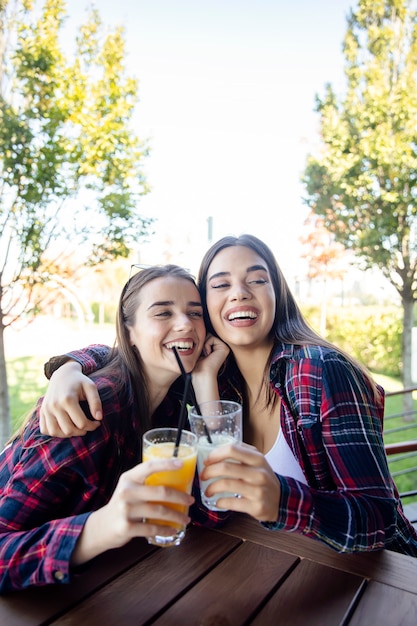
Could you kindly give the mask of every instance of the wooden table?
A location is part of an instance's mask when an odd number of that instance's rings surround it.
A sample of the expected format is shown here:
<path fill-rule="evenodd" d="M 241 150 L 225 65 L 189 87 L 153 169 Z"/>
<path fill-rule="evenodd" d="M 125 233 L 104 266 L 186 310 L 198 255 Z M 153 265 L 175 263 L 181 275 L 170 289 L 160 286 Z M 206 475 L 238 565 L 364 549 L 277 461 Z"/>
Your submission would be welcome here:
<path fill-rule="evenodd" d="M 190 527 L 182 545 L 177 548 L 155 548 L 138 539 L 121 549 L 108 552 L 93 561 L 69 584 L 35 588 L 0 596 L 0 626 L 76 625 L 123 626 L 149 624 L 179 626 L 291 625 L 333 626 L 338 624 L 382 626 L 417 626 L 417 559 L 389 551 L 341 556 L 320 543 L 298 535 L 264 530 L 258 523 L 245 516 L 236 516 L 219 531 Z"/>

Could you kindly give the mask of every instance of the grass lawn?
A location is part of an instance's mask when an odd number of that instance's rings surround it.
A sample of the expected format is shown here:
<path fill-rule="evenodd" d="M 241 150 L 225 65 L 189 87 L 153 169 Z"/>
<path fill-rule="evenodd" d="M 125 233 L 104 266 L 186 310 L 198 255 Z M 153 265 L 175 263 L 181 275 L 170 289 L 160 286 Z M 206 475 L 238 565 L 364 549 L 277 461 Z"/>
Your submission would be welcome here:
<path fill-rule="evenodd" d="M 413 421 L 405 422 L 401 416 L 402 408 L 402 400 L 401 396 L 386 397 L 384 423 L 385 443 L 394 443 L 400 441 L 417 440 L 417 422 L 416 418 L 417 410 L 417 406 L 416 393 L 414 393 L 414 407 L 415 413 Z M 399 455 L 388 456 L 390 470 L 400 492 L 412 491 L 417 489 L 417 454 L 412 452 Z M 417 501 L 417 496 L 408 501 Z"/>
<path fill-rule="evenodd" d="M 12 431 L 16 430 L 26 415 L 30 412 L 37 400 L 44 392 L 47 386 L 47 380 L 44 375 L 43 370 L 43 366 L 49 357 L 35 356 L 27 356 L 8 360 L 7 367 L 12 423 Z"/>

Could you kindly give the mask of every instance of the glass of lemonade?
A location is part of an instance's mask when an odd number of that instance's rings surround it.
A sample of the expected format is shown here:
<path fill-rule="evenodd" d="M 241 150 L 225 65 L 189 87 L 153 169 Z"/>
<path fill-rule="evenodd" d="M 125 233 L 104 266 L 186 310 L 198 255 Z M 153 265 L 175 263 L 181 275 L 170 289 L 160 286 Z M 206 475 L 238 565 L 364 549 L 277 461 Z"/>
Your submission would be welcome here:
<path fill-rule="evenodd" d="M 197 457 L 197 466 L 199 474 L 204 468 L 204 461 L 214 448 L 232 443 L 238 443 L 242 441 L 242 406 L 236 402 L 221 400 L 203 402 L 199 407 L 201 415 L 195 406 L 189 409 L 189 421 L 192 432 L 196 434 L 198 440 Z M 217 507 L 217 500 L 222 497 L 233 497 L 237 494 L 225 492 L 218 493 L 214 496 L 208 497 L 204 494 L 208 486 L 214 479 L 203 481 L 199 478 L 202 502 L 209 510 L 218 511 L 226 510 Z M 212 444 L 209 440 L 209 434 Z"/>
<path fill-rule="evenodd" d="M 157 486 L 168 486 L 190 494 L 195 473 L 197 454 L 197 437 L 190 431 L 182 430 L 177 458 L 183 461 L 183 466 L 175 470 L 155 472 L 145 479 L 145 484 Z M 147 431 L 143 436 L 143 462 L 156 458 L 169 458 L 173 457 L 178 430 L 174 428 L 158 428 Z M 154 545 L 167 547 L 180 544 L 185 534 L 185 527 L 178 527 L 176 532 L 169 536 L 158 535 L 148 538 L 148 542 Z M 186 514 L 189 508 L 178 504 L 165 503 L 170 507 Z M 149 520 L 149 522 L 167 526 L 174 525 L 162 520 Z"/>

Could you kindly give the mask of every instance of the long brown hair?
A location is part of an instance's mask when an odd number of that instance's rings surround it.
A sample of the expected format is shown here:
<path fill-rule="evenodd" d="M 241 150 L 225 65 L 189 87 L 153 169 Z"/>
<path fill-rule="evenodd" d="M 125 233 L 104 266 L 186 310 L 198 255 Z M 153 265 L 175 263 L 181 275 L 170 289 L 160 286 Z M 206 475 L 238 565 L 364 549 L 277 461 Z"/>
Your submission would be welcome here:
<path fill-rule="evenodd" d="M 207 278 L 210 265 L 219 252 L 229 247 L 238 246 L 246 247 L 252 250 L 263 259 L 266 264 L 270 274 L 275 296 L 275 317 L 270 333 L 274 344 L 265 371 L 265 381 L 269 379 L 269 372 L 275 347 L 280 343 L 303 346 L 310 345 L 322 346 L 336 351 L 344 356 L 369 382 L 375 396 L 379 397 L 379 391 L 369 372 L 365 366 L 336 346 L 326 340 L 313 330 L 304 317 L 272 252 L 268 246 L 255 236 L 248 234 L 243 234 L 239 237 L 229 236 L 224 237 L 212 245 L 204 256 L 201 263 L 197 282 L 201 295 L 207 331 L 216 334 L 211 323 L 207 306 Z M 269 402 L 273 402 L 276 397 L 275 393 L 273 398 L 269 395 Z"/>
<path fill-rule="evenodd" d="M 131 277 L 122 290 L 118 305 L 116 319 L 116 340 L 108 364 L 102 369 L 98 371 L 96 375 L 101 375 L 111 371 L 113 378 L 116 374 L 116 389 L 125 388 L 127 379 L 130 381 L 140 417 L 141 430 L 145 431 L 152 426 L 151 421 L 148 387 L 144 369 L 144 365 L 139 351 L 131 345 L 129 329 L 134 326 L 136 313 L 140 299 L 140 292 L 145 285 L 158 278 L 173 277 L 189 281 L 197 288 L 194 278 L 188 271 L 177 265 L 170 264 L 152 266 L 142 270 Z"/>

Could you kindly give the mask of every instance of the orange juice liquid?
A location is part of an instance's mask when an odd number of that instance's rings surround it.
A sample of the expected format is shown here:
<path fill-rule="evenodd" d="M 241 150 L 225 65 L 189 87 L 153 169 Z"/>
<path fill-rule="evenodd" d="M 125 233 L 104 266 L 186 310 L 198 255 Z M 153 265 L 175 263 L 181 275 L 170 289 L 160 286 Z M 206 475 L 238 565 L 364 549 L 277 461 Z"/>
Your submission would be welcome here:
<path fill-rule="evenodd" d="M 145 479 L 145 484 L 155 486 L 160 486 L 160 485 L 172 487 L 186 493 L 191 493 L 192 486 L 195 472 L 197 456 L 196 450 L 187 445 L 181 444 L 179 448 L 177 457 L 183 461 L 183 467 L 175 470 L 156 472 L 152 474 Z M 173 442 L 163 442 L 150 445 L 143 450 L 143 462 L 155 458 L 172 458 L 175 445 Z M 171 508 L 187 514 L 188 507 L 176 504 L 167 503 L 165 504 Z M 166 526 L 173 526 L 177 528 L 182 527 L 162 520 L 150 520 L 148 521 Z"/>

